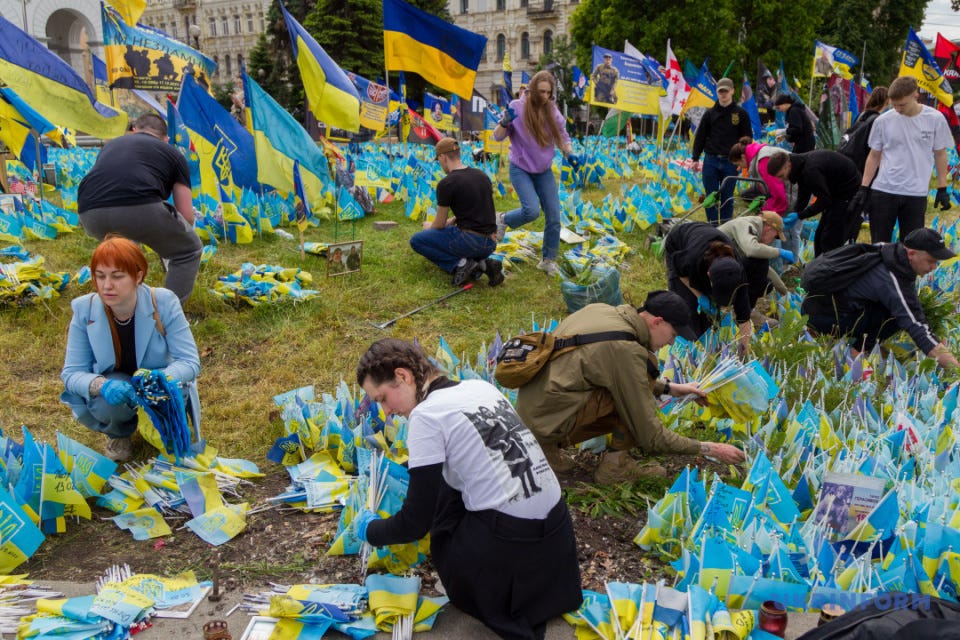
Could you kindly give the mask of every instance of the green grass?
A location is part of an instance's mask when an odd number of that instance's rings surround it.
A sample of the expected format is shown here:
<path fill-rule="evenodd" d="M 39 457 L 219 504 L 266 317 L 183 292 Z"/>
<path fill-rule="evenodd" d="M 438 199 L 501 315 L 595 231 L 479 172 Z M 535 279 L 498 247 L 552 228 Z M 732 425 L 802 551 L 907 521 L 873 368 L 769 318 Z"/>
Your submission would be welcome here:
<path fill-rule="evenodd" d="M 402 203 L 378 206 L 377 213 L 352 225 L 327 222 L 306 232 L 306 240 L 327 242 L 363 239 L 364 261 L 361 273 L 326 279 L 324 260 L 308 254 L 302 261 L 296 242 L 268 234 L 248 245 L 220 244 L 217 254 L 201 270 L 196 289 L 184 308 L 196 321 L 192 328 L 201 356 L 202 435 L 225 456 L 247 458 L 264 466 L 264 453 L 282 430 L 272 399 L 275 394 L 303 385 L 315 385 L 318 393 L 333 390 L 342 378 L 352 386 L 357 359 L 372 341 L 387 336 L 419 340 L 429 354 L 434 352 L 442 334 L 457 354 L 465 353 L 470 360 L 500 330 L 505 337 L 537 321 L 563 317 L 566 313 L 558 282 L 526 263 L 512 268 L 505 284 L 491 289 L 483 278 L 473 289 L 382 330 L 372 327 L 452 291 L 449 276 L 409 249 L 408 240 L 422 225 L 404 217 Z M 99 436 L 78 424 L 58 398 L 63 388 L 59 377 L 71 313 L 69 300 L 92 289 L 70 284 L 56 300 L 17 308 L 0 308 L 0 353 L 5 364 L 0 370 L 0 427 L 20 440 L 19 425 L 26 424 L 41 441 L 53 442 L 57 430 L 98 449 L 103 444 Z M 236 271 L 243 262 L 298 267 L 313 273 L 311 288 L 321 291 L 317 299 L 297 304 L 234 308 L 208 292 L 218 277 Z M 626 301 L 640 304 L 649 290 L 664 286 L 663 264 L 643 248 L 643 233 L 620 234 L 620 239 L 635 248 L 623 267 L 621 285 Z M 48 270 L 75 272 L 86 263 L 97 242 L 79 230 L 53 241 L 24 241 L 29 252 L 43 256 Z M 147 284 L 162 285 L 163 276 L 156 256 L 151 255 Z M 395 220 L 400 225 L 389 231 L 373 231 L 374 220 Z M 599 201 L 608 190 L 586 191 L 586 199 Z M 515 207 L 515 200 L 497 200 L 498 211 Z M 615 194 L 620 186 L 612 181 L 607 187 Z M 542 229 L 542 218 L 530 228 Z"/>

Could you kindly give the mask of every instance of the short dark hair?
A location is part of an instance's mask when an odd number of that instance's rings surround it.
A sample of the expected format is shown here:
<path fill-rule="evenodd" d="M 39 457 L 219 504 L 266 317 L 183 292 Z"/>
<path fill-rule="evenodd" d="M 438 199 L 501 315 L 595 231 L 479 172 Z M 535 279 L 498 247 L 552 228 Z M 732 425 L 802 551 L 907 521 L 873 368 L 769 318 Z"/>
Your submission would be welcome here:
<path fill-rule="evenodd" d="M 781 94 L 776 97 L 775 102 L 774 101 L 775 106 L 779 106 L 783 104 L 795 104 L 796 100 L 792 95 L 788 94 Z"/>
<path fill-rule="evenodd" d="M 133 126 L 137 130 L 145 130 L 165 138 L 167 135 L 167 126 L 165 121 L 158 114 L 152 113 L 147 113 L 138 117 Z"/>
<path fill-rule="evenodd" d="M 785 152 L 779 152 L 771 155 L 768 159 L 767 168 L 767 172 L 771 175 L 775 176 L 782 170 L 789 160 L 789 154 Z"/>
<path fill-rule="evenodd" d="M 916 78 L 909 76 L 900 76 L 893 81 L 890 86 L 888 92 L 888 96 L 890 100 L 897 100 L 909 97 L 915 94 L 919 88 Z"/>

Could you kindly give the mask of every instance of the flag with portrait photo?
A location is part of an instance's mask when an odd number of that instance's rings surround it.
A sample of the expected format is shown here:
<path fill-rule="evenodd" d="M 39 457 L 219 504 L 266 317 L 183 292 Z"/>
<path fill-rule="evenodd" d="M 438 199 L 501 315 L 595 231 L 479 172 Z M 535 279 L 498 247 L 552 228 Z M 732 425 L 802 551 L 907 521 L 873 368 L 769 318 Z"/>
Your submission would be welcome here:
<path fill-rule="evenodd" d="M 360 106 L 359 117 L 361 126 L 376 131 L 383 131 L 385 127 L 390 104 L 390 89 L 384 85 L 373 82 L 353 72 L 346 73 L 357 89 L 360 97 Z"/>
<path fill-rule="evenodd" d="M 465 98 L 472 95 L 477 71 L 487 42 L 486 37 L 457 26 L 439 17 L 426 12 L 402 0 L 383 0 L 383 13 L 385 68 L 389 70 L 411 71 L 417 73 L 429 82 L 440 88 Z"/>
<path fill-rule="evenodd" d="M 839 48 L 815 40 L 815 48 L 811 76 L 816 77 L 828 77 L 832 75 L 838 75 L 847 80 L 853 79 L 852 68 L 859 63 L 859 59 L 849 52 Z"/>
<path fill-rule="evenodd" d="M 423 118 L 438 130 L 453 133 L 454 129 L 450 103 L 446 98 L 425 92 L 424 97 Z"/>
<path fill-rule="evenodd" d="M 899 72 L 899 76 L 910 76 L 916 78 L 920 88 L 933 96 L 948 107 L 953 105 L 953 91 L 949 82 L 944 76 L 940 68 L 929 51 L 912 28 L 910 28 L 901 61 Z"/>
<path fill-rule="evenodd" d="M 0 80 L 12 89 L 33 108 L 51 123 L 105 139 L 110 139 L 124 134 L 127 126 L 127 114 L 96 101 L 85 81 L 75 70 L 55 53 L 4 18 L 0 16 Z"/>
<path fill-rule="evenodd" d="M 126 23 L 113 8 L 101 4 L 105 62 L 109 85 L 113 89 L 119 88 L 166 92 L 178 91 L 185 75 L 192 75 L 208 92 L 211 86 L 211 78 L 217 68 L 217 62 L 161 31 L 145 25 Z"/>
<path fill-rule="evenodd" d="M 295 60 L 299 69 L 308 107 L 320 122 L 351 132 L 359 132 L 360 124 L 359 116 L 360 104 L 360 97 L 355 86 L 344 71 L 333 60 L 308 32 L 290 15 L 281 2 L 280 7 L 288 30 Z"/>

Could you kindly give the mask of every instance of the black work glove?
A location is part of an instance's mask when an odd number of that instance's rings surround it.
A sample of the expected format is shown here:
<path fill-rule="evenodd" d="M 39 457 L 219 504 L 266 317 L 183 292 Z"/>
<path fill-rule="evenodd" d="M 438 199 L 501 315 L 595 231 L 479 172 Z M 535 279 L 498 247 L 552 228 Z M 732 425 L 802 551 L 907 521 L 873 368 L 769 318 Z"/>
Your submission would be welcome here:
<path fill-rule="evenodd" d="M 947 210 L 951 207 L 950 198 L 948 192 L 947 187 L 939 187 L 937 190 L 934 202 L 934 208 L 940 207 L 943 210 Z"/>
<path fill-rule="evenodd" d="M 850 201 L 848 208 L 848 212 L 852 215 L 857 214 L 861 214 L 869 205 L 871 188 L 867 186 L 861 186 L 855 195 Z"/>

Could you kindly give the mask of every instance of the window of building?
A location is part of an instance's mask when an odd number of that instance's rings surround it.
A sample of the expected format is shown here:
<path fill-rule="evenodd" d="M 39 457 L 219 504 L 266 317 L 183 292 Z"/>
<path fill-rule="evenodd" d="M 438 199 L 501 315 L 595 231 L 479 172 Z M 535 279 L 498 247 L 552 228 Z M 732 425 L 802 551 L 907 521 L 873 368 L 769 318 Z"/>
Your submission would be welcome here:
<path fill-rule="evenodd" d="M 496 10 L 499 11 L 505 11 L 506 9 L 506 0 L 496 0 Z"/>
<path fill-rule="evenodd" d="M 212 38 L 213 37 L 217 36 L 217 27 L 215 19 L 211 19 L 209 23 L 209 34 Z"/>
<path fill-rule="evenodd" d="M 484 46 L 484 47 L 481 53 L 481 58 L 480 58 L 482 62 L 486 62 L 487 60 L 487 44 L 485 41 Z"/>
<path fill-rule="evenodd" d="M 529 36 L 528 32 L 523 32 L 521 36 L 521 51 L 520 55 L 521 59 L 526 60 L 530 59 L 530 45 Z"/>
<path fill-rule="evenodd" d="M 178 26 L 176 22 L 172 22 L 174 23 L 171 23 L 171 34 L 174 39 L 178 39 Z"/>
<path fill-rule="evenodd" d="M 248 13 L 247 18 L 247 28 L 248 32 L 253 33 L 254 31 L 254 22 L 253 15 Z"/>
<path fill-rule="evenodd" d="M 166 32 L 167 25 L 165 24 L 167 23 L 160 23 L 158 28 L 159 28 L 160 31 Z M 147 25 L 150 26 L 152 25 Z"/>
<path fill-rule="evenodd" d="M 214 54 L 213 59 L 216 65 L 216 67 L 214 71 L 214 76 L 219 76 L 220 72 L 219 56 Z"/>
<path fill-rule="evenodd" d="M 468 13 L 469 5 L 469 0 L 460 0 L 460 13 L 462 14 L 466 14 Z"/>
<path fill-rule="evenodd" d="M 523 8 L 527 8 L 529 5 L 529 0 L 520 0 L 520 7 Z"/>
<path fill-rule="evenodd" d="M 552 52 L 552 48 L 553 32 L 550 30 L 545 30 L 543 37 L 543 51 L 544 55 L 550 55 Z"/>
<path fill-rule="evenodd" d="M 264 16 L 260 13 L 259 18 L 260 30 L 261 32 L 265 31 L 265 21 Z"/>
<path fill-rule="evenodd" d="M 231 55 L 226 53 L 225 60 L 225 72 L 228 79 L 231 75 L 232 77 Z"/>
<path fill-rule="evenodd" d="M 222 34 L 225 36 L 229 34 L 229 21 L 228 17 L 224 16 L 221 19 Z"/>
<path fill-rule="evenodd" d="M 242 25 L 241 16 L 235 14 L 234 19 L 234 33 L 238 35 L 242 33 Z"/>
<path fill-rule="evenodd" d="M 243 55 L 241 54 L 237 54 L 237 65 L 238 73 L 240 73 L 244 68 L 244 62 Z"/>
<path fill-rule="evenodd" d="M 496 61 L 498 62 L 502 62 L 505 56 L 506 52 L 506 39 L 504 34 L 498 34 L 496 42 L 497 42 Z"/>

